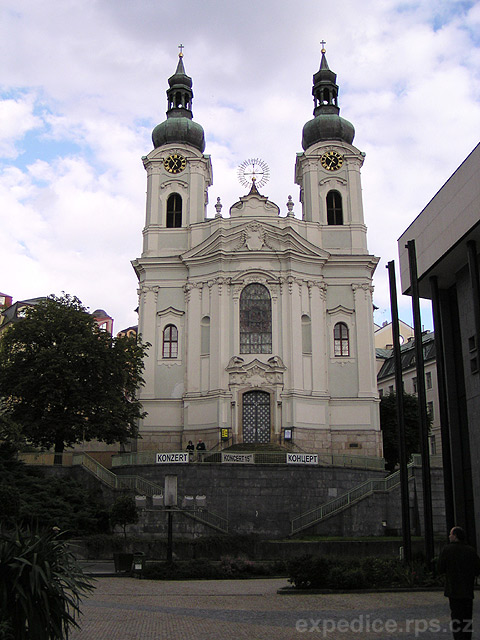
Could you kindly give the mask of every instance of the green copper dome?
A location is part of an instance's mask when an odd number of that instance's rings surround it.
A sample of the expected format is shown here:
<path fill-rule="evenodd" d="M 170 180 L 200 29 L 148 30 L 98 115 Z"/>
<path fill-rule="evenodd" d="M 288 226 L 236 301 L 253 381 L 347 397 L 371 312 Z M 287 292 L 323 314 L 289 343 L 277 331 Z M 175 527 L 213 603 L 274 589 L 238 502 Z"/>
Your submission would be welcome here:
<path fill-rule="evenodd" d="M 191 145 L 203 153 L 205 146 L 205 138 L 203 128 L 197 123 L 193 122 L 193 114 L 191 108 L 193 99 L 192 80 L 186 73 L 183 62 L 183 54 L 180 53 L 177 68 L 174 75 L 169 78 L 169 88 L 167 92 L 168 107 L 167 112 L 167 120 L 156 126 L 152 133 L 152 138 L 154 149 L 169 143 L 181 143 Z"/>
<path fill-rule="evenodd" d="M 205 146 L 205 140 L 204 131 L 202 127 L 188 118 L 179 116 L 181 117 L 171 117 L 155 127 L 152 133 L 152 140 L 155 149 L 165 144 L 172 143 L 182 143 L 190 145 L 196 148 L 203 153 Z"/>
<path fill-rule="evenodd" d="M 319 71 L 313 77 L 313 85 L 312 94 L 314 98 L 314 118 L 304 125 L 302 139 L 302 146 L 304 150 L 321 141 L 338 140 L 352 144 L 355 133 L 353 125 L 348 121 L 339 116 L 338 97 L 338 86 L 336 82 L 336 74 L 329 69 L 324 50 L 322 48 L 322 57 Z"/>

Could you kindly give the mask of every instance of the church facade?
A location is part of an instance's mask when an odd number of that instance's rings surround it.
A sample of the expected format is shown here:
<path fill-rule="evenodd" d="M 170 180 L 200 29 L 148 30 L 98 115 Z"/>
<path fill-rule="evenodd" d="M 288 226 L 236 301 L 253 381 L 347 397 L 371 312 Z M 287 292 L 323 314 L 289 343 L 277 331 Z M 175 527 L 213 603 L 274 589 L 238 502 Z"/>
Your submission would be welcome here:
<path fill-rule="evenodd" d="M 303 127 L 302 153 L 297 154 L 295 172 L 302 208 L 302 218 L 294 217 L 291 199 L 287 202 L 288 215 L 280 215 L 279 207 L 260 194 L 262 165 L 245 164 L 245 177 L 250 179 L 250 191 L 230 207 L 228 214 L 223 216 L 218 202 L 214 218 L 206 218 L 209 186 L 213 183 L 211 157 L 205 154 L 204 129 L 192 119 L 192 80 L 186 73 L 181 53 L 175 74 L 169 79 L 167 119 L 153 130 L 153 149 L 143 160 L 147 175 L 146 221 L 142 256 L 132 263 L 139 279 L 139 334 L 150 344 L 140 397 L 147 415 L 140 426 L 138 449 L 183 450 L 187 442 L 202 439 L 209 449 L 223 445 L 291 442 L 305 451 L 382 456 L 375 360 L 372 293 L 372 278 L 378 259 L 368 253 L 362 202 L 360 170 L 365 156 L 353 145 L 354 127 L 339 115 L 337 76 L 329 69 L 323 49 L 320 68 L 313 78 L 314 118 Z"/>

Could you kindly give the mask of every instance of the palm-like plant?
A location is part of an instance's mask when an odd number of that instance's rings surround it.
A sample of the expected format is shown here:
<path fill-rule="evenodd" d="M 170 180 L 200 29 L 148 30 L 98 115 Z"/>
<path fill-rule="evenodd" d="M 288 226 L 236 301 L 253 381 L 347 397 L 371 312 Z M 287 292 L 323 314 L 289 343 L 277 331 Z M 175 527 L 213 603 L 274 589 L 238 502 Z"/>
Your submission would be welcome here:
<path fill-rule="evenodd" d="M 80 613 L 81 598 L 93 590 L 92 581 L 84 573 L 67 547 L 60 532 L 54 530 L 45 532 L 18 528 L 0 531 L 0 616 L 3 626 L 0 631 L 4 638 L 13 637 L 17 640 L 62 640 L 68 637 L 69 628 L 78 627 L 77 618 Z"/>

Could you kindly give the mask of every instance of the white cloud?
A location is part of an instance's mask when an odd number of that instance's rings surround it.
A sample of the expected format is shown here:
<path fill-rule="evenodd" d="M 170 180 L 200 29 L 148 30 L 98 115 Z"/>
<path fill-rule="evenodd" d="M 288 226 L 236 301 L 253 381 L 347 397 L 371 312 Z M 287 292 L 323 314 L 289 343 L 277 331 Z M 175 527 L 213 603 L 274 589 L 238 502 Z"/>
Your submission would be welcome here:
<path fill-rule="evenodd" d="M 34 99 L 32 94 L 15 98 L 7 99 L 0 101 L 0 158 L 8 158 L 15 159 L 19 154 L 19 150 L 17 144 L 24 136 L 28 131 L 41 126 L 41 120 L 33 114 Z"/>
<path fill-rule="evenodd" d="M 244 192 L 236 177 L 236 166 L 246 158 L 258 156 L 269 162 L 271 178 L 263 190 L 284 212 L 288 194 L 293 196 L 297 216 L 301 211 L 294 179 L 295 154 L 301 150 L 302 126 L 313 116 L 312 77 L 320 65 L 320 40 L 325 37 L 329 64 L 339 77 L 341 114 L 356 126 L 356 145 L 367 154 L 363 171 L 364 206 L 371 252 L 382 258 L 375 277 L 375 302 L 383 310 L 388 308 L 387 261 L 397 258 L 397 238 L 476 144 L 480 122 L 480 5 L 452 0 L 363 0 L 340 0 L 335 3 L 320 0 L 229 3 L 189 0 L 179 3 L 121 0 L 113 2 L 5 0 L 0 11 L 0 54 L 4 63 L 0 109 L 0 237 L 3 262 L 1 289 L 19 299 L 63 290 L 79 296 L 91 309 L 101 307 L 115 317 L 117 329 L 135 322 L 136 278 L 129 261 L 140 255 L 145 211 L 146 175 L 140 158 L 151 150 L 151 129 L 165 118 L 167 78 L 175 71 L 179 42 L 185 45 L 185 65 L 194 82 L 194 117 L 204 128 L 215 180 L 209 194 L 209 214 L 213 216 L 216 197 L 221 196 L 224 215 Z M 410 300 L 400 301 L 403 312 L 409 315 Z"/>

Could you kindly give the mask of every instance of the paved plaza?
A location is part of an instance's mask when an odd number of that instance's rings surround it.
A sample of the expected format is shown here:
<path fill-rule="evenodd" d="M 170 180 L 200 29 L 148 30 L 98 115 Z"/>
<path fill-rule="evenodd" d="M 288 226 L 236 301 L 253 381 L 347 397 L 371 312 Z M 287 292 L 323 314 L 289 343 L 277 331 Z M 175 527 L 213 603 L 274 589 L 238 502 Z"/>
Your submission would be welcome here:
<path fill-rule="evenodd" d="M 285 579 L 231 580 L 213 581 L 155 581 L 130 578 L 102 577 L 97 579 L 95 591 L 82 604 L 81 629 L 71 633 L 71 640 L 273 640 L 292 640 L 306 638 L 326 638 L 330 640 L 377 639 L 450 638 L 448 601 L 440 591 L 388 593 L 279 595 L 276 590 L 289 585 Z M 474 614 L 480 629 L 480 600 L 477 596 L 474 607 Z"/>

